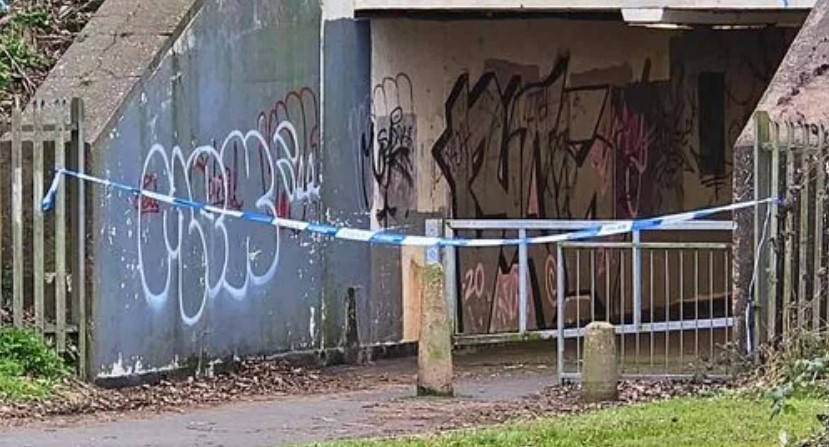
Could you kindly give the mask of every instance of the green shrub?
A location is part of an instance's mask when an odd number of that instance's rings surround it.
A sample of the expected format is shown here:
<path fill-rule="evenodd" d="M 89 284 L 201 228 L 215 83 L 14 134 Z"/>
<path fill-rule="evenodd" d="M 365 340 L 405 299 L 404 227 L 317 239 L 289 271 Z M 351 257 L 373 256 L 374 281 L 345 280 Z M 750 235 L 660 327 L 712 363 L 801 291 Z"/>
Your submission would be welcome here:
<path fill-rule="evenodd" d="M 0 333 L 0 375 L 12 376 L 10 375 L 25 376 L 40 379 L 49 379 L 53 380 L 61 378 L 67 375 L 69 370 L 57 353 L 43 342 L 43 341 L 34 331 L 10 328 L 1 328 Z M 16 370 L 17 374 L 8 374 Z"/>
<path fill-rule="evenodd" d="M 31 31 L 47 29 L 51 25 L 52 21 L 49 11 L 41 7 L 34 6 L 20 9 L 14 9 L 10 12 L 11 20 L 0 28 L 0 89 L 7 89 L 15 80 L 19 80 L 30 69 L 42 66 L 45 62 L 28 35 Z"/>
<path fill-rule="evenodd" d="M 791 397 L 798 396 L 820 397 L 825 400 L 829 393 L 829 344 L 825 333 L 814 331 L 793 331 L 793 334 L 781 343 L 776 350 L 772 351 L 767 363 L 768 381 L 772 386 L 768 393 L 772 403 L 771 417 L 773 418 L 791 409 Z M 821 427 L 808 439 L 796 442 L 786 441 L 780 443 L 784 447 L 829 447 L 829 417 L 825 412 L 817 415 Z"/>

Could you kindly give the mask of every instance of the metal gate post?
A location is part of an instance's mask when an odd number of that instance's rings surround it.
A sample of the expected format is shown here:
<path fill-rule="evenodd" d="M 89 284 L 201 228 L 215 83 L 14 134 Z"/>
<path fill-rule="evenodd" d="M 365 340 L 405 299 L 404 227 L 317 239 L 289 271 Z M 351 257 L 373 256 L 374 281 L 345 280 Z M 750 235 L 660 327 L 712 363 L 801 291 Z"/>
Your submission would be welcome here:
<path fill-rule="evenodd" d="M 519 245 L 519 332 L 521 335 L 525 334 L 527 329 L 528 299 L 527 283 L 528 275 L 528 245 L 526 241 L 527 237 L 527 232 L 524 228 L 519 231 L 519 237 L 521 241 Z"/>
<path fill-rule="evenodd" d="M 458 325 L 458 311 L 457 306 L 458 302 L 457 279 L 457 267 L 456 248 L 452 246 L 448 245 L 443 247 L 444 281 L 445 298 L 450 319 L 451 330 L 453 335 L 457 334 L 459 330 Z M 455 237 L 455 232 L 451 225 L 450 221 L 446 220 L 443 227 L 444 231 L 444 237 L 451 239 Z"/>
<path fill-rule="evenodd" d="M 632 240 L 633 244 L 632 253 L 632 265 L 633 282 L 632 286 L 633 298 L 633 303 L 634 307 L 633 312 L 633 324 L 638 334 L 641 323 L 642 293 L 641 289 L 642 283 L 641 258 L 641 248 L 639 244 L 641 243 L 641 233 L 638 229 L 632 232 Z"/>
<path fill-rule="evenodd" d="M 564 335 L 565 313 L 565 274 L 563 249 L 560 243 L 556 245 L 557 256 L 556 269 L 557 291 L 556 295 L 557 303 L 557 372 L 559 385 L 563 383 L 564 369 L 565 339 Z"/>

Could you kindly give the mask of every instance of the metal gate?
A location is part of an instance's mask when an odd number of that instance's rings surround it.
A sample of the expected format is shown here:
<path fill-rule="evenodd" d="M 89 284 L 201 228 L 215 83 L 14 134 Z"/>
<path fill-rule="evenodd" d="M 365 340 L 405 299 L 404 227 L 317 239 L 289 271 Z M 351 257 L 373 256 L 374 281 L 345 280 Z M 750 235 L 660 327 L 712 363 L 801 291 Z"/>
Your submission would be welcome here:
<path fill-rule="evenodd" d="M 753 327 L 753 340 L 758 344 L 778 341 L 802 332 L 820 332 L 825 330 L 829 314 L 827 302 L 827 258 L 829 238 L 825 237 L 826 221 L 828 128 L 821 124 L 798 122 L 777 123 L 770 121 L 766 113 L 758 112 L 754 118 L 755 131 L 754 154 L 754 197 L 776 197 L 780 201 L 756 208 L 754 226 L 754 246 L 757 247 L 752 295 L 758 297 Z"/>
<path fill-rule="evenodd" d="M 540 339 L 556 340 L 556 362 L 559 380 L 579 379 L 581 370 L 584 329 L 591 321 L 608 321 L 616 326 L 621 372 L 628 377 L 672 377 L 699 374 L 720 375 L 729 373 L 725 357 L 735 321 L 732 315 L 731 246 L 733 223 L 729 221 L 706 220 L 679 222 L 658 230 L 631 233 L 624 236 L 544 245 L 519 245 L 514 254 L 506 248 L 447 248 L 444 255 L 447 301 L 455 319 L 456 344 L 462 345 Z M 444 233 L 450 237 L 454 235 L 487 237 L 496 232 L 504 237 L 528 238 L 535 235 L 576 231 L 598 225 L 628 221 L 561 220 L 450 220 L 445 222 Z M 483 301 L 489 308 L 489 321 L 499 323 L 480 326 L 470 308 L 481 305 L 472 301 L 481 295 L 482 289 L 492 290 Z M 491 273 L 482 271 L 474 261 L 481 257 L 477 251 L 498 260 L 497 279 L 487 280 Z M 512 318 L 502 319 L 501 313 L 509 314 Z"/>

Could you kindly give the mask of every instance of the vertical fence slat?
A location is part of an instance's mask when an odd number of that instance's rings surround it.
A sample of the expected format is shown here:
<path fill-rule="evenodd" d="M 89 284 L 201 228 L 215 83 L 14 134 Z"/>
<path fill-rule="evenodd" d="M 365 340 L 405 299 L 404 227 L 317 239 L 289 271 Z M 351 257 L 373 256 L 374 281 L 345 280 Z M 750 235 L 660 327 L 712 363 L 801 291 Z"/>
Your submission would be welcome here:
<path fill-rule="evenodd" d="M 815 237 L 812 247 L 813 252 L 812 279 L 812 323 L 814 330 L 819 330 L 821 326 L 820 318 L 821 270 L 823 249 L 823 238 L 821 221 L 823 214 L 823 191 L 825 178 L 821 166 L 823 162 L 823 148 L 821 147 L 822 139 L 818 139 L 818 143 L 817 152 L 814 157 L 815 177 L 815 204 L 814 227 L 813 229 Z"/>
<path fill-rule="evenodd" d="M 12 223 L 13 255 L 13 305 L 12 309 L 13 319 L 13 324 L 18 327 L 23 326 L 23 310 L 24 306 L 23 297 L 23 219 L 22 198 L 23 194 L 22 155 L 22 122 L 21 111 L 17 103 L 12 112 Z"/>
<path fill-rule="evenodd" d="M 768 313 L 767 303 L 763 302 L 765 295 L 765 282 L 758 280 L 761 276 L 758 267 L 763 264 L 768 245 L 764 245 L 761 236 L 763 222 L 761 216 L 765 215 L 766 206 L 758 203 L 754 206 L 753 227 L 753 257 L 763 261 L 753 263 L 752 268 L 753 288 L 752 292 L 754 299 L 745 304 L 753 307 L 749 311 L 749 315 L 754 314 L 752 345 L 768 340 L 768 334 L 764 331 L 765 327 L 761 323 Z M 768 189 L 768 173 L 766 167 L 767 154 L 765 148 L 769 139 L 770 125 L 768 114 L 760 112 L 755 115 L 755 135 L 753 161 L 754 183 L 753 194 L 755 201 L 764 198 Z"/>
<path fill-rule="evenodd" d="M 826 175 L 827 162 L 826 153 L 829 148 L 829 135 L 827 135 L 828 129 L 823 125 L 819 125 L 819 131 L 821 136 L 820 141 L 820 151 L 821 155 L 820 162 L 818 169 L 823 177 L 823 184 L 819 191 L 822 195 L 824 201 L 826 198 L 827 188 Z M 826 291 L 824 286 L 829 287 L 829 282 L 827 282 L 826 273 L 823 271 L 820 277 L 821 282 L 816 285 L 816 290 L 822 294 L 821 299 L 824 302 L 825 308 L 824 327 L 829 327 L 829 292 Z M 823 244 L 824 240 L 822 235 L 826 218 L 823 211 L 825 209 L 823 201 L 820 201 L 821 212 L 817 214 L 816 219 L 818 223 L 818 229 L 815 231 L 820 231 L 821 237 L 820 251 L 824 250 Z M 829 330 L 826 330 L 827 337 L 829 337 Z"/>
<path fill-rule="evenodd" d="M 34 127 L 33 138 L 33 209 L 33 281 L 33 289 L 35 324 L 38 331 L 42 334 L 44 330 L 44 286 L 45 282 L 44 263 L 44 217 L 41 209 L 40 202 L 43 196 L 44 183 L 43 128 L 43 104 L 35 102 L 32 107 Z"/>
<path fill-rule="evenodd" d="M 733 299 L 732 299 L 729 274 L 730 274 L 730 260 L 729 258 L 730 250 L 724 250 L 723 252 L 724 282 L 724 300 L 725 298 L 724 314 L 727 322 L 730 320 L 730 309 Z M 725 340 L 727 344 L 730 340 L 731 342 L 729 327 L 728 323 L 725 327 Z M 769 332 L 769 335 L 772 336 L 773 332 Z"/>
<path fill-rule="evenodd" d="M 56 330 L 56 347 L 59 352 L 64 352 L 66 348 L 66 207 L 65 194 L 57 194 L 55 209 L 55 288 Z M 55 143 L 55 170 L 65 168 L 65 105 L 64 101 L 58 101 L 55 105 L 54 113 L 55 129 L 54 139 Z"/>
<path fill-rule="evenodd" d="M 768 281 L 767 294 L 767 340 L 773 340 L 777 335 L 777 292 L 778 273 L 777 262 L 777 251 L 779 247 L 778 204 L 776 200 L 769 204 L 770 210 L 768 234 L 769 232 L 769 243 L 767 273 Z M 780 125 L 776 122 L 772 127 L 771 179 L 770 196 L 776 198 L 780 196 L 779 186 L 780 152 Z"/>
<path fill-rule="evenodd" d="M 72 273 L 72 291 L 74 299 L 73 309 L 77 310 L 76 322 L 78 330 L 79 372 L 82 379 L 88 377 L 87 335 L 86 294 L 86 264 L 85 187 L 85 182 L 75 182 L 75 188 L 73 214 L 73 227 L 74 241 Z M 78 172 L 85 173 L 85 148 L 83 128 L 84 114 L 83 102 L 77 98 L 72 100 L 71 107 L 71 122 L 74 127 L 73 143 L 75 168 Z M 454 309 L 454 305 L 450 303 L 449 309 Z"/>
<path fill-rule="evenodd" d="M 793 211 L 787 209 L 785 220 L 784 233 L 785 239 L 784 258 L 783 281 L 783 333 L 784 337 L 790 336 L 791 320 L 792 292 L 793 283 L 792 272 L 793 264 L 792 266 L 794 232 Z M 786 183 L 791 185 L 794 175 L 794 157 L 792 151 L 792 134 L 793 130 L 791 124 L 787 124 L 786 166 Z M 792 201 L 791 191 L 787 191 L 787 200 Z"/>
<path fill-rule="evenodd" d="M 807 152 L 808 148 L 805 142 L 803 143 L 800 167 L 800 189 L 799 193 L 800 197 L 798 202 L 800 207 L 799 232 L 799 263 L 797 324 L 797 329 L 801 330 L 806 328 L 808 319 L 806 313 L 809 302 L 807 297 L 808 259 L 808 242 L 809 212 L 809 161 L 810 157 Z M 809 139 L 804 127 L 804 139 Z"/>

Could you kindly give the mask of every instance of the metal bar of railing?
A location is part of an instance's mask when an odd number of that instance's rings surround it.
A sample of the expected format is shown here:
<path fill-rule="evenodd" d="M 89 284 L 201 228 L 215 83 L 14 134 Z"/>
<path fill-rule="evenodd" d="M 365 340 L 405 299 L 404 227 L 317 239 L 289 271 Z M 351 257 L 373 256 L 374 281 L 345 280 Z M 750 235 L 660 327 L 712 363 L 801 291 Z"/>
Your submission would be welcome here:
<path fill-rule="evenodd" d="M 519 230 L 523 229 L 529 231 L 554 230 L 564 231 L 569 230 L 580 230 L 600 225 L 630 222 L 629 220 L 533 220 L 511 219 L 487 219 L 483 220 L 471 219 L 447 219 L 447 225 L 456 230 Z M 688 221 L 665 222 L 660 229 L 642 231 L 731 231 L 735 229 L 734 221 L 727 220 L 690 220 Z"/>
<path fill-rule="evenodd" d="M 581 281 L 580 268 L 581 270 L 580 250 L 575 250 L 575 262 L 576 266 L 575 270 L 576 278 L 576 283 L 575 290 L 577 295 L 576 298 L 576 324 L 580 326 L 581 324 L 581 316 L 580 311 L 581 305 L 580 301 Z M 581 360 L 582 359 L 581 352 L 581 345 L 577 340 L 576 345 L 577 371 L 581 372 Z"/>
<path fill-rule="evenodd" d="M 591 321 L 596 321 L 596 315 L 595 311 L 596 307 L 596 296 L 595 292 L 596 284 L 595 277 L 596 273 L 595 264 L 595 250 L 591 250 L 590 253 L 591 275 Z"/>
<path fill-rule="evenodd" d="M 649 322 L 653 324 L 655 315 L 654 296 L 654 269 L 653 250 L 648 250 L 649 258 L 649 287 L 650 315 Z M 652 329 L 650 332 L 650 364 L 651 370 L 654 366 L 654 351 L 655 347 L 654 332 Z"/>
<path fill-rule="evenodd" d="M 557 364 L 558 380 L 560 384 L 563 380 L 565 347 L 564 342 L 565 304 L 564 259 L 563 258 L 563 247 L 559 244 L 556 248 L 556 257 L 557 261 L 556 270 L 557 292 L 556 296 L 557 304 L 557 332 L 558 336 L 557 345 Z"/>
<path fill-rule="evenodd" d="M 619 335 L 626 334 L 635 334 L 637 330 L 647 332 L 651 331 L 668 333 L 672 332 L 689 331 L 698 327 L 702 329 L 719 329 L 733 327 L 736 321 L 732 316 L 728 318 L 717 318 L 700 320 L 698 323 L 693 321 L 671 321 L 644 323 L 638 328 L 634 324 L 615 325 L 615 333 Z M 494 334 L 479 334 L 466 336 L 460 335 L 455 337 L 455 345 L 466 346 L 479 344 L 498 343 L 525 339 L 518 334 L 502 333 Z M 586 327 L 568 328 L 530 331 L 526 333 L 532 335 L 533 339 L 557 340 L 561 337 L 562 342 L 567 339 L 582 338 L 586 333 Z M 562 362 L 558 368 L 558 374 L 562 374 L 564 367 L 564 349 L 559 352 Z"/>
<path fill-rule="evenodd" d="M 700 280 L 699 273 L 699 251 L 694 249 L 694 320 L 695 324 L 694 329 L 694 358 L 695 360 L 699 358 L 699 300 L 700 293 L 699 292 L 699 284 Z"/>
<path fill-rule="evenodd" d="M 679 320 L 684 322 L 685 293 L 684 270 L 684 252 L 680 251 L 678 254 L 679 260 L 679 293 L 680 297 L 679 308 Z M 684 347 L 684 334 L 680 334 L 679 341 L 679 356 L 680 364 L 682 364 L 684 360 L 684 356 L 685 352 Z M 668 280 L 669 276 L 666 276 L 666 281 Z"/>
<path fill-rule="evenodd" d="M 525 333 L 527 329 L 528 305 L 528 289 L 527 282 L 529 273 L 528 258 L 528 244 L 525 242 L 519 243 L 519 333 Z M 527 230 L 522 228 L 519 232 L 519 239 L 526 241 L 527 237 Z"/>
<path fill-rule="evenodd" d="M 708 286 L 709 306 L 709 318 L 712 318 L 714 314 L 714 284 L 713 280 L 714 274 L 714 258 L 713 251 L 709 249 L 709 282 Z M 714 354 L 714 329 L 710 327 L 709 334 L 709 358 L 713 358 Z"/>
<path fill-rule="evenodd" d="M 633 281 L 632 285 L 633 295 L 633 322 L 636 326 L 641 323 L 641 310 L 642 304 L 641 287 L 642 283 L 641 260 L 641 231 L 634 231 L 632 235 L 632 267 Z"/>
<path fill-rule="evenodd" d="M 668 280 L 669 276 L 669 253 L 668 249 L 664 249 L 664 264 L 665 292 L 665 322 L 670 322 L 670 281 Z M 666 371 L 669 367 L 670 347 L 670 332 L 665 331 L 664 335 L 665 341 L 665 365 Z"/>
<path fill-rule="evenodd" d="M 636 245 L 643 249 L 729 249 L 733 246 L 729 243 L 688 242 L 680 242 L 676 243 L 666 242 L 645 242 L 637 244 L 630 242 L 572 242 L 569 241 L 557 243 L 566 248 L 598 248 L 621 249 L 633 248 Z"/>
<path fill-rule="evenodd" d="M 458 326 L 458 312 L 457 305 L 458 301 L 457 278 L 457 266 L 456 247 L 444 246 L 444 273 L 445 277 L 444 288 L 447 304 L 447 308 L 450 313 L 450 320 L 452 324 L 452 333 L 457 333 L 460 329 Z M 448 225 L 444 225 L 444 233 L 447 238 L 454 238 L 454 229 Z"/>
<path fill-rule="evenodd" d="M 625 324 L 625 313 L 626 315 L 625 302 L 626 291 L 625 282 L 625 251 L 619 251 L 620 269 L 620 308 L 619 312 L 620 318 L 620 323 L 623 327 Z M 624 368 L 625 362 L 625 353 L 626 349 L 624 336 L 622 336 L 620 342 L 621 347 L 620 352 L 620 363 Z"/>

